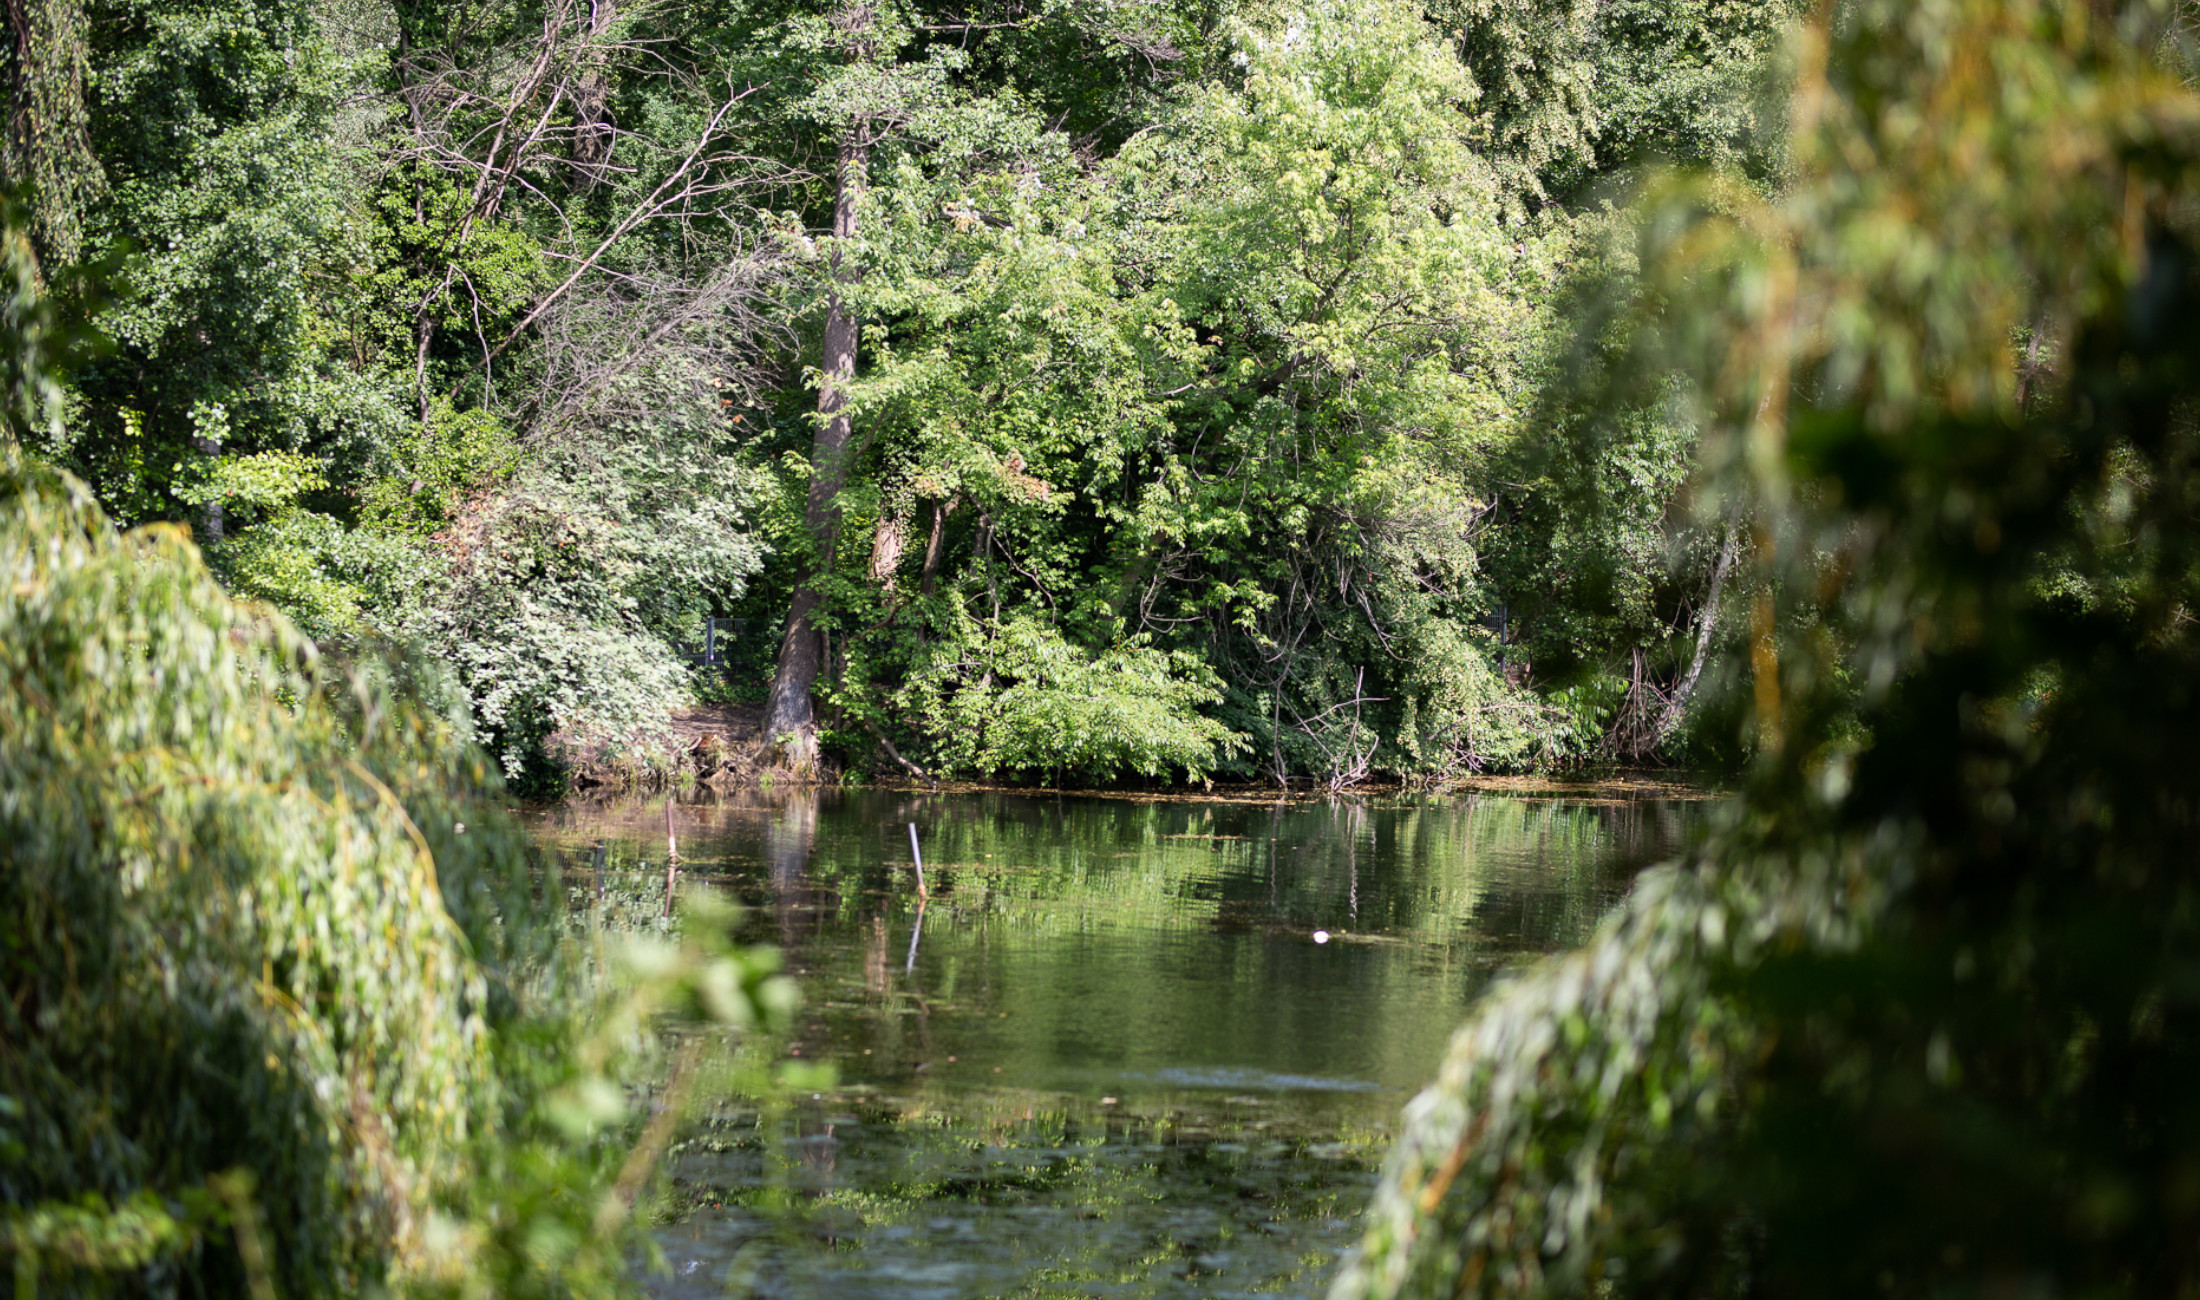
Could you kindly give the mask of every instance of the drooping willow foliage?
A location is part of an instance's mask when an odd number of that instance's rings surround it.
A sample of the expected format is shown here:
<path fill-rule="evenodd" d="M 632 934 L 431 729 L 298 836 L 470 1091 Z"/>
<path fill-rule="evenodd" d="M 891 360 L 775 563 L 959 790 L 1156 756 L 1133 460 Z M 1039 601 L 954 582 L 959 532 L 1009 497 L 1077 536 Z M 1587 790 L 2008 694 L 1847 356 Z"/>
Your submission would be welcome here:
<path fill-rule="evenodd" d="M 2049 0 L 1826 5 L 1800 41 L 1791 184 L 1774 202 L 1676 179 L 1642 211 L 1649 304 L 1633 303 L 1634 380 L 1690 374 L 1708 412 L 1706 467 L 1751 522 L 1758 583 L 1746 656 L 1728 666 L 1724 725 L 1756 742 L 1754 769 L 1723 824 L 1679 863 L 1651 874 L 1586 948 L 1528 971 L 1480 1004 L 1433 1086 L 1412 1104 L 1362 1241 L 1334 1296 L 2195 1294 L 2200 1285 L 2200 774 L 2188 751 L 2200 727 L 2200 188 L 2200 108 L 2165 10 Z"/>
<path fill-rule="evenodd" d="M 683 909 L 679 940 L 584 951 L 559 940 L 561 899 L 535 875 L 495 769 L 474 743 L 465 696 L 432 669 L 364 654 L 336 667 L 282 614 L 227 594 L 180 525 L 118 530 L 82 484 L 21 450 L 57 413 L 50 373 L 73 335 L 40 293 L 34 253 L 12 207 L 0 213 L 0 263 L 11 283 L 0 317 L 7 417 L 0 456 L 0 1247 L 19 1294 L 353 1294 L 385 1287 L 419 1295 L 617 1294 L 650 1246 L 633 1213 L 669 1120 L 639 1130 L 629 1100 L 664 1080 L 658 1028 L 666 1014 L 747 1030 L 784 1021 L 794 996 L 769 950 L 730 948 L 725 914 L 699 895 Z"/>
<path fill-rule="evenodd" d="M 638 1251 L 633 1205 L 663 1133 L 629 1150 L 629 1088 L 649 1083 L 654 1023 L 667 1012 L 744 1028 L 783 1020 L 793 998 L 769 951 L 727 949 L 722 914 L 691 898 L 681 944 L 639 950 L 605 983 L 594 955 L 558 947 L 515 820 L 482 797 L 498 793 L 496 773 L 470 739 L 462 697 L 438 698 L 431 675 L 332 670 L 281 616 L 225 595 L 179 527 L 118 532 L 75 481 L 31 465 L 0 471 L 0 942 L 0 1239 L 20 1288 L 72 1294 L 351 1294 L 385 1284 L 419 1295 L 609 1294 L 625 1289 Z"/>
<path fill-rule="evenodd" d="M 9 919 L 0 961 L 1 1090 L 16 1107 L 0 1193 L 10 1203 L 196 1189 L 234 1166 L 250 1171 L 259 1197 L 285 1225 L 311 1226 L 282 1242 L 280 1285 L 296 1294 L 375 1278 L 428 1190 L 448 1177 L 475 1116 L 497 1104 L 484 1018 L 485 983 L 454 913 L 490 915 L 472 893 L 506 883 L 478 870 L 517 855 L 463 851 L 499 836 L 493 824 L 460 839 L 457 804 L 442 792 L 481 783 L 445 722 L 369 692 L 345 715 L 316 675 L 312 649 L 282 622 L 227 598 L 176 528 L 120 536 L 80 491 L 21 472 L 0 485 L 0 677 L 0 908 Z"/>

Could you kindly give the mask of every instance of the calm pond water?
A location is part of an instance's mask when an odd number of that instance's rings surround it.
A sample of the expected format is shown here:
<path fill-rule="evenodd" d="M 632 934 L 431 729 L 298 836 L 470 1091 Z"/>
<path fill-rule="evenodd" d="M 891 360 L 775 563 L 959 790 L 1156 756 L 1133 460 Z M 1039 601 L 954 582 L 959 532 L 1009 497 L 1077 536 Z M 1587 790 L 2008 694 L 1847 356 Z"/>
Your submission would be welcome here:
<path fill-rule="evenodd" d="M 789 1056 L 833 1065 L 838 1083 L 767 1116 L 734 1097 L 676 1149 L 673 1171 L 689 1211 L 659 1234 L 671 1272 L 649 1283 L 663 1297 L 717 1296 L 732 1288 L 776 1296 L 1317 1295 L 1350 1240 L 1403 1102 L 1429 1078 L 1471 998 L 1510 962 L 1578 942 L 1624 891 L 1636 867 L 1677 845 L 1705 806 L 1691 799 L 1413 795 L 1347 800 L 1211 796 L 1121 798 L 829 790 L 750 793 L 674 807 L 685 867 L 743 902 L 754 937 L 779 943 L 807 998 Z M 642 907 L 663 890 L 664 802 L 566 805 L 543 815 L 537 831 L 582 899 L 600 878 Z M 919 830 L 931 899 L 919 899 L 906 827 Z"/>

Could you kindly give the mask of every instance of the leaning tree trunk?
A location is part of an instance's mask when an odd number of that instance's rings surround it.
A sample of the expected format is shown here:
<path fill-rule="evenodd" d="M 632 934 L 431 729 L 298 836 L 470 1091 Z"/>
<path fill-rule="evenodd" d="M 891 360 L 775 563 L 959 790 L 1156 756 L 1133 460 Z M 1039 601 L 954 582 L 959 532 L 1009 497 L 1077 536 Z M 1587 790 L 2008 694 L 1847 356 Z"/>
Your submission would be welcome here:
<path fill-rule="evenodd" d="M 1677 731 L 1697 687 L 1708 658 L 1719 614 L 1723 587 L 1730 569 L 1738 554 L 1742 532 L 1737 519 L 1730 519 L 1714 565 L 1703 607 L 1700 612 L 1697 642 L 1690 665 L 1670 696 L 1657 723 L 1648 748 L 1653 750 L 1662 745 Z"/>
<path fill-rule="evenodd" d="M 814 772 L 817 762 L 816 723 L 811 691 L 824 663 L 824 640 L 819 621 L 826 609 L 822 586 L 832 572 L 841 519 L 838 497 L 846 479 L 852 447 L 852 422 L 848 412 L 846 387 L 854 373 L 859 347 L 859 323 L 840 289 L 860 273 L 844 260 L 846 244 L 857 234 L 857 207 L 863 188 L 869 152 L 860 124 L 850 127 L 838 151 L 831 266 L 836 285 L 827 305 L 818 411 L 822 417 L 813 444 L 805 518 L 813 551 L 794 591 L 765 712 L 766 745 L 776 747 L 780 764 L 798 776 Z"/>

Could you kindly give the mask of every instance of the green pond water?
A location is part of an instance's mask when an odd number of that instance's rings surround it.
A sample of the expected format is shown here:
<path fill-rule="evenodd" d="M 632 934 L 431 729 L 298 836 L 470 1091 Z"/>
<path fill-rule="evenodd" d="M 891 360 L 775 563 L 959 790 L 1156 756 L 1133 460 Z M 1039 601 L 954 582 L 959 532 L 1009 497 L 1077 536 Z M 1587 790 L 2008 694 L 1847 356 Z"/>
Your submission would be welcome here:
<path fill-rule="evenodd" d="M 807 999 L 797 1034 L 774 1051 L 835 1067 L 836 1083 L 768 1111 L 729 1096 L 673 1149 L 671 1168 L 684 1212 L 659 1232 L 668 1268 L 647 1279 L 657 1296 L 923 1297 L 1320 1295 L 1349 1244 L 1404 1101 L 1428 1080 L 1472 997 L 1509 964 L 1578 942 L 1623 893 L 1637 868 L 1679 844 L 1705 805 L 1689 798 L 1443 794 L 1278 802 L 1264 795 L 1161 798 L 822 790 L 755 792 L 673 807 L 685 871 L 743 902 L 751 937 L 781 945 Z M 537 829 L 576 898 L 617 895 L 643 911 L 661 897 L 666 811 L 662 800 L 569 805 L 544 814 Z M 931 898 L 919 899 L 907 826 L 919 831 Z"/>

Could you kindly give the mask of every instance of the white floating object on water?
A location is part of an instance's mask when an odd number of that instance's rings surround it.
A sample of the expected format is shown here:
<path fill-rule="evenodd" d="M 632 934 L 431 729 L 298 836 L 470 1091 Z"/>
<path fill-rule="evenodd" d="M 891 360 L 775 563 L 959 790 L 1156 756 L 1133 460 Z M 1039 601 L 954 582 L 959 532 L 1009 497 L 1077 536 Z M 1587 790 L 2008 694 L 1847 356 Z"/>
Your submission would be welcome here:
<path fill-rule="evenodd" d="M 1330 932 L 1323 930 L 1315 930 L 1312 935 L 1313 941 L 1317 944 L 1326 944 L 1331 938 Z"/>

